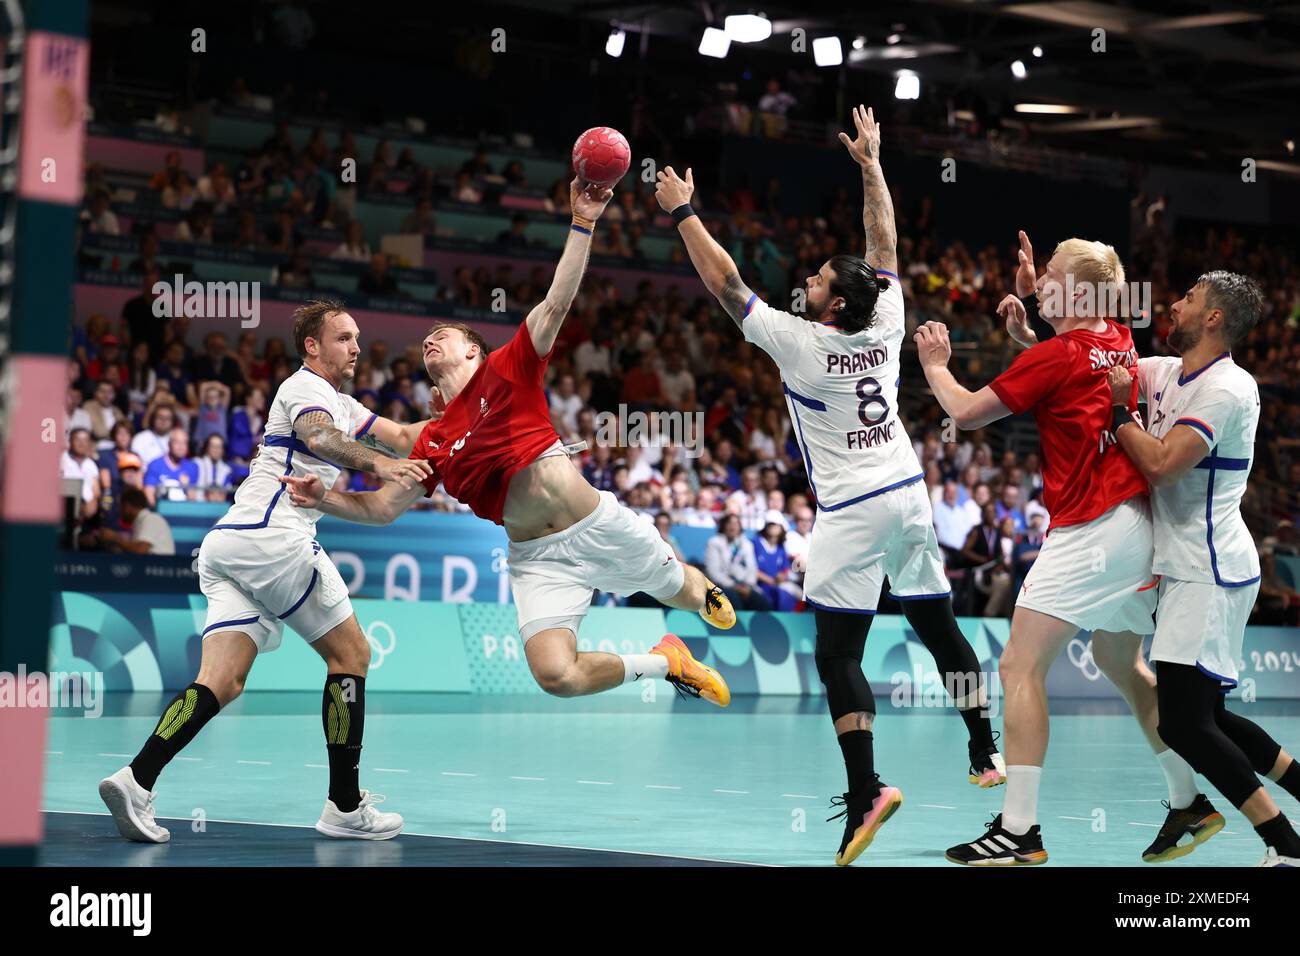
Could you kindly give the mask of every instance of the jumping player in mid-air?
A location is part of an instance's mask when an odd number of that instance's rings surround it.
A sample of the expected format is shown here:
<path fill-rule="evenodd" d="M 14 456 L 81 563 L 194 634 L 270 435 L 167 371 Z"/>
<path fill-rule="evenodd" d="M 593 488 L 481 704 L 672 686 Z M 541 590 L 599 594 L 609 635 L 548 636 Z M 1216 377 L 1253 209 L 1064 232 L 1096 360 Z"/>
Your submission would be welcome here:
<path fill-rule="evenodd" d="M 338 571 L 313 537 L 320 512 L 291 505 L 279 478 L 305 474 L 332 486 L 342 467 L 376 474 L 393 487 L 418 487 L 431 470 L 426 463 L 394 459 L 361 442 L 377 442 L 404 452 L 411 448 L 424 423 L 403 426 L 372 413 L 339 388 L 353 378 L 360 350 L 358 325 L 339 302 L 317 300 L 295 311 L 293 333 L 303 366 L 279 387 L 268 411 L 263 443 L 228 512 L 207 533 L 198 554 L 199 585 L 208 602 L 198 677 L 170 702 L 136 759 L 100 783 L 99 791 L 124 838 L 144 842 L 167 842 L 171 835 L 155 821 L 153 788 L 160 772 L 224 706 L 240 695 L 257 655 L 278 649 L 286 622 L 327 662 L 322 711 L 329 765 L 329 795 L 316 829 L 327 836 L 386 840 L 401 832 L 402 816 L 374 808 L 381 798 L 357 786 L 365 709 L 365 680 L 371 654 Z"/>
<path fill-rule="evenodd" d="M 969 732 L 970 782 L 988 788 L 1006 780 L 988 720 L 987 701 L 978 658 L 956 623 L 920 464 L 897 412 L 899 352 L 905 334 L 903 296 L 898 281 L 893 206 L 879 162 L 880 130 L 872 111 L 860 106 L 853 113 L 857 137 L 839 136 L 861 169 L 864 193 L 865 258 L 837 254 L 806 280 L 806 315 L 801 317 L 771 308 L 745 285 L 731 257 L 713 240 L 689 203 L 695 188 L 690 169 L 684 181 L 669 166 L 658 174 L 657 198 L 662 208 L 673 216 L 700 277 L 751 342 L 765 350 L 777 364 L 817 505 L 803 588 L 816 617 L 815 658 L 846 767 L 849 791 L 833 802 L 847 819 L 836 863 L 845 866 L 859 856 L 903 800 L 899 789 L 882 784 L 874 768 L 873 735 L 875 700 L 860 663 L 885 576 L 913 629 L 935 658 Z"/>
<path fill-rule="evenodd" d="M 556 696 L 571 697 L 596 693 L 644 678 L 665 678 L 681 692 L 727 707 L 731 693 L 719 673 L 695 660 L 682 640 L 670 633 L 646 655 L 577 651 L 576 634 L 597 589 L 624 594 L 642 591 L 671 607 L 695 611 L 719 629 L 734 626 L 736 616 L 724 593 L 697 570 L 680 562 L 649 519 L 621 506 L 611 492 L 596 492 L 570 459 L 552 425 L 541 381 L 556 338 L 585 272 L 595 225 L 613 191 L 580 183 L 571 182 L 572 227 L 548 293 L 505 346 L 491 351 L 481 336 L 467 325 L 436 325 L 423 340 L 424 361 L 443 411 L 421 431 L 410 457 L 432 472 L 415 488 L 392 483 L 373 493 L 332 492 L 317 476 L 282 476 L 294 504 L 362 523 L 386 525 L 442 482 L 447 492 L 479 515 L 505 527 L 509 540 L 509 576 L 527 661 L 540 688 Z"/>

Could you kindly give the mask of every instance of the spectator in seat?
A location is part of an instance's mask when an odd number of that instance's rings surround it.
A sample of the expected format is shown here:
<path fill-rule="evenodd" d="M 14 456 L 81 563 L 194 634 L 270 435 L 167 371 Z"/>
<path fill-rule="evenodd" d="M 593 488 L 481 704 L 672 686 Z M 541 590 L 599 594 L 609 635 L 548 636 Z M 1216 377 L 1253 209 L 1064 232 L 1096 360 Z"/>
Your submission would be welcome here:
<path fill-rule="evenodd" d="M 432 210 L 432 202 L 427 198 L 422 198 L 417 202 L 415 210 L 404 218 L 401 227 L 401 232 L 410 234 L 414 233 L 426 236 L 434 235 L 436 231 L 436 220 Z"/>
<path fill-rule="evenodd" d="M 93 428 L 93 423 L 88 412 L 82 406 L 82 392 L 77 388 L 70 385 L 66 391 L 64 425 L 63 435 L 70 437 L 73 431 L 79 429 L 91 432 Z"/>
<path fill-rule="evenodd" d="M 500 232 L 496 241 L 497 245 L 506 248 L 525 248 L 529 245 L 529 241 L 525 234 L 528 224 L 528 218 L 523 212 L 517 212 L 512 216 L 510 229 Z"/>
<path fill-rule="evenodd" d="M 125 416 L 116 403 L 116 389 L 112 381 L 102 380 L 97 383 L 93 397 L 81 407 L 86 414 L 89 422 L 89 427 L 98 449 L 103 449 L 111 446 L 111 432 L 118 423 L 125 421 Z"/>
<path fill-rule="evenodd" d="M 219 382 L 204 382 L 200 389 L 201 402 L 197 410 L 194 437 L 194 442 L 202 448 L 210 434 L 220 436 L 224 444 L 228 429 L 228 414 L 231 398 L 231 389 Z"/>
<path fill-rule="evenodd" d="M 99 531 L 100 543 L 107 551 L 122 551 L 135 554 L 175 555 L 175 548 L 171 529 L 165 518 L 150 509 L 149 501 L 143 492 L 133 486 L 123 489 L 121 504 L 122 523 L 131 530 L 129 537 L 115 531 L 107 529 Z"/>
<path fill-rule="evenodd" d="M 758 587 L 757 566 L 753 543 L 744 535 L 739 517 L 733 514 L 726 514 L 717 522 L 718 533 L 710 538 L 706 546 L 705 563 L 707 576 L 724 590 L 736 608 L 761 611 L 771 610 L 771 603 Z"/>
<path fill-rule="evenodd" d="M 143 480 L 144 490 L 151 506 L 155 506 L 160 496 L 172 500 L 187 500 L 190 490 L 199 486 L 199 467 L 189 456 L 189 437 L 183 428 L 175 428 L 169 434 L 167 451 L 163 456 L 152 461 L 146 466 Z"/>
<path fill-rule="evenodd" d="M 364 263 L 369 261 L 372 255 L 372 251 L 369 245 L 365 242 L 362 225 L 359 220 L 353 220 L 346 226 L 346 238 L 331 254 L 331 259 L 336 260 Z"/>
<path fill-rule="evenodd" d="M 116 389 L 125 388 L 129 383 L 130 375 L 118 337 L 109 334 L 102 337 L 98 343 L 97 356 L 90 361 L 86 369 L 86 374 L 89 379 L 98 382 L 107 381 Z"/>
<path fill-rule="evenodd" d="M 176 424 L 175 410 L 170 403 L 165 401 L 155 405 L 146 417 L 146 428 L 134 436 L 131 442 L 131 451 L 138 455 L 146 469 L 152 462 L 165 456 L 169 447 L 169 436 Z"/>
<path fill-rule="evenodd" d="M 758 587 L 774 609 L 780 611 L 793 611 L 802 596 L 798 591 L 791 591 L 791 587 L 798 588 L 790 581 L 791 571 L 791 562 L 785 547 L 786 532 L 783 517 L 779 511 L 772 511 L 766 517 L 761 532 L 753 537 L 757 574 Z"/>
<path fill-rule="evenodd" d="M 216 381 L 232 389 L 245 384 L 239 364 L 229 350 L 226 336 L 219 332 L 211 332 L 205 338 L 205 352 L 195 357 L 193 364 L 193 378 L 199 382 Z"/>
<path fill-rule="evenodd" d="M 226 491 L 233 486 L 233 469 L 225 462 L 226 450 L 226 442 L 222 435 L 217 433 L 210 433 L 202 443 L 200 456 L 195 461 L 198 471 L 197 485 L 206 491 L 214 488 Z M 215 500 L 224 500 L 224 497 Z"/>
<path fill-rule="evenodd" d="M 392 296 L 398 293 L 397 282 L 388 270 L 388 259 L 384 253 L 376 253 L 371 256 L 369 268 L 360 278 L 358 284 L 358 291 L 366 295 L 377 296 Z"/>
<path fill-rule="evenodd" d="M 243 405 L 235 408 L 231 414 L 228 432 L 228 450 L 232 459 L 239 464 L 247 466 L 253 455 L 254 447 L 261 442 L 267 407 L 266 392 L 259 388 L 250 389 Z"/>
<path fill-rule="evenodd" d="M 121 234 L 120 222 L 111 209 L 109 193 L 104 190 L 97 190 L 92 196 L 88 209 L 82 212 L 81 217 L 87 234 L 96 234 L 116 236 Z"/>
<path fill-rule="evenodd" d="M 62 456 L 61 471 L 63 479 L 73 479 L 82 481 L 81 497 L 83 517 L 89 518 L 96 514 L 101 494 L 99 473 L 94 456 L 94 445 L 89 431 L 79 428 L 73 430 L 69 435 L 69 446 Z"/>
<path fill-rule="evenodd" d="M 160 272 L 157 266 L 145 266 L 141 281 L 141 293 L 130 299 L 123 305 L 121 317 L 127 328 L 132 343 L 148 342 L 150 366 L 161 361 L 164 351 L 168 318 L 155 312 L 155 302 L 160 296 L 154 290 L 160 282 Z"/>

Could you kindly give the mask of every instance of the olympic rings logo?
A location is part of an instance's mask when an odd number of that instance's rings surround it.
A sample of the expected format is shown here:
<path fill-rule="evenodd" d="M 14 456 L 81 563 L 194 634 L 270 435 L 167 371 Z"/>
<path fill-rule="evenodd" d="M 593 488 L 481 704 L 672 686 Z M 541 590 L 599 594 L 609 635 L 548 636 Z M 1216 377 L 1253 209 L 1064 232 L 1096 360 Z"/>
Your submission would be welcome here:
<path fill-rule="evenodd" d="M 394 650 L 396 645 L 396 635 L 390 625 L 381 621 L 372 621 L 365 631 L 365 638 L 371 650 L 371 660 L 370 667 L 375 670 L 382 666 L 384 658 Z M 378 633 L 381 629 L 387 633 L 387 647 L 379 639 Z"/>
<path fill-rule="evenodd" d="M 1100 678 L 1101 673 L 1093 658 L 1091 645 L 1091 641 L 1086 643 L 1077 637 L 1071 639 L 1067 647 L 1067 654 L 1071 662 L 1083 675 L 1088 681 L 1095 681 Z"/>

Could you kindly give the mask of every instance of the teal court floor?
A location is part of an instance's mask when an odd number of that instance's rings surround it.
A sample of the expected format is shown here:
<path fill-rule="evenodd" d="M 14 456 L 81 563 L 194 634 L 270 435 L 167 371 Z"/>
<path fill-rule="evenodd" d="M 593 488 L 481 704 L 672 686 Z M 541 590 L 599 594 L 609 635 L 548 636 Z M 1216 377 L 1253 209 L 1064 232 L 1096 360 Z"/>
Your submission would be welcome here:
<path fill-rule="evenodd" d="M 405 815 L 405 834 L 384 843 L 329 840 L 312 830 L 326 795 L 327 773 L 318 693 L 248 693 L 211 722 L 158 780 L 156 811 L 174 839 L 161 847 L 132 844 L 119 838 L 97 795 L 97 781 L 130 761 L 153 728 L 169 694 L 110 694 L 98 719 L 62 713 L 48 723 L 44 866 L 187 865 L 500 865 L 621 866 L 736 864 L 794 866 L 831 866 L 843 823 L 827 823 L 829 797 L 844 790 L 841 758 L 820 699 L 740 698 L 726 711 L 663 691 L 651 703 L 626 695 L 561 700 L 538 696 L 369 694 L 360 784 L 387 797 L 384 807 Z M 1059 700 L 1053 704 L 1052 735 L 1039 809 L 1051 866 L 1136 866 L 1164 816 L 1162 776 L 1134 721 L 1119 704 Z M 894 709 L 878 694 L 882 709 L 875 728 L 877 771 L 904 792 L 905 802 L 854 867 L 943 865 L 947 846 L 973 839 L 1001 805 L 1003 789 L 981 790 L 968 784 L 964 726 L 946 709 Z M 1255 865 L 1263 846 L 1225 799 L 1209 790 L 1228 827 L 1195 853 L 1166 867 Z M 1229 705 L 1256 720 L 1293 753 L 1300 752 L 1300 701 Z M 1300 818 L 1300 805 L 1272 782 L 1266 784 L 1286 814 Z"/>

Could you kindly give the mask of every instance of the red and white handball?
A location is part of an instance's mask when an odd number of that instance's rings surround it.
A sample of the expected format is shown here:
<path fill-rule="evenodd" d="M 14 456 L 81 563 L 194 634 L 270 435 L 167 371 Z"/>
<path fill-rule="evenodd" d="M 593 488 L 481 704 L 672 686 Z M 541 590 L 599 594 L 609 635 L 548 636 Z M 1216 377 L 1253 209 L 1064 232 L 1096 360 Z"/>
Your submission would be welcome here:
<path fill-rule="evenodd" d="M 613 186 L 627 173 L 631 162 L 630 146 L 622 133 L 610 127 L 594 127 L 581 134 L 573 146 L 572 163 L 575 173 L 583 182 L 603 187 Z"/>

